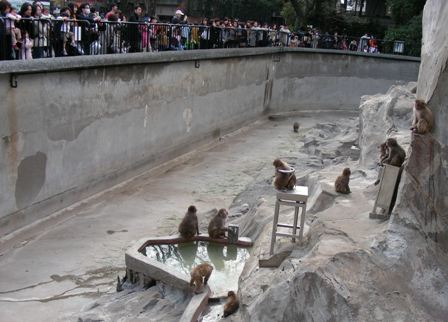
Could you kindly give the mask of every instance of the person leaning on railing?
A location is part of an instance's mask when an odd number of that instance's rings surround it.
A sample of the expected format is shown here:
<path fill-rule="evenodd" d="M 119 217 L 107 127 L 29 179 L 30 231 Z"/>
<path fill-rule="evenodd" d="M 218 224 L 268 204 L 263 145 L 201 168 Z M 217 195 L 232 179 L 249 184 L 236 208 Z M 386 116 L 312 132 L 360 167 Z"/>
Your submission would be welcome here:
<path fill-rule="evenodd" d="M 115 14 L 110 14 L 108 17 L 109 23 L 106 24 L 106 36 L 107 34 L 106 43 L 107 53 L 110 54 L 122 53 L 126 51 L 123 50 L 122 35 L 122 30 L 124 26 L 118 22 L 118 16 Z"/>
<path fill-rule="evenodd" d="M 32 25 L 33 30 L 31 36 L 33 40 L 33 46 L 32 51 L 33 59 L 43 58 L 51 55 L 49 51 L 48 44 L 50 28 L 50 21 L 47 19 L 42 19 L 42 7 L 38 4 L 33 4 L 32 7 L 32 18 L 33 16 Z"/>
<path fill-rule="evenodd" d="M 1 55 L 1 59 L 9 60 L 14 59 L 14 51 L 12 46 L 13 38 L 11 34 L 11 21 L 7 17 L 10 13 L 11 9 L 11 5 L 7 0 L 2 0 L 0 3 L 0 17 L 2 20 L 2 31 L 3 35 L 2 36 L 4 40 L 4 44 L 2 42 L 2 48 L 4 46 L 1 51 L 2 51 Z"/>
<path fill-rule="evenodd" d="M 81 42 L 84 55 L 89 55 L 91 50 L 90 46 L 94 38 L 95 29 L 94 29 L 95 23 L 100 21 L 101 19 L 98 15 L 93 19 L 90 15 L 90 5 L 87 3 L 83 3 L 79 8 L 76 15 L 76 19 L 79 27 L 81 27 Z"/>
<path fill-rule="evenodd" d="M 140 51 L 141 39 L 141 35 L 139 27 L 139 23 L 142 22 L 142 8 L 139 4 L 134 7 L 134 13 L 129 17 L 128 32 L 128 37 L 130 45 L 129 53 L 130 52 L 138 52 Z"/>

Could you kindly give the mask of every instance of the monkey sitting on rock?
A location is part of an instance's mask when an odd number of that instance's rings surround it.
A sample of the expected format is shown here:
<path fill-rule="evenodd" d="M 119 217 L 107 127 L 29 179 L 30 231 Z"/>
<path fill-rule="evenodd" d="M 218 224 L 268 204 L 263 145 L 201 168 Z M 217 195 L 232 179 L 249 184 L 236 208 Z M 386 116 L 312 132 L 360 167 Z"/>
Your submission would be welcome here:
<path fill-rule="evenodd" d="M 411 130 L 418 134 L 426 134 L 431 132 L 433 127 L 433 115 L 431 110 L 427 107 L 426 103 L 422 100 L 416 100 L 414 107 L 414 118 L 412 124 Z"/>
<path fill-rule="evenodd" d="M 218 239 L 223 238 L 225 238 L 225 234 L 228 229 L 225 226 L 226 219 L 228 215 L 228 213 L 226 209 L 220 209 L 217 214 L 213 217 L 209 224 L 208 229 L 209 237 L 212 238 Z"/>
<path fill-rule="evenodd" d="M 198 219 L 196 214 L 197 212 L 196 206 L 192 205 L 188 208 L 188 210 L 179 226 L 178 230 L 181 236 L 188 239 L 194 237 L 196 234 L 199 235 L 199 232 Z"/>
<path fill-rule="evenodd" d="M 191 277 L 190 283 L 190 287 L 194 287 L 193 292 L 194 290 L 194 293 L 198 294 L 203 292 L 203 286 L 206 285 L 211 275 L 214 267 L 207 263 L 203 263 L 194 267 L 190 273 Z"/>
<path fill-rule="evenodd" d="M 343 194 L 347 194 L 351 193 L 349 186 L 349 182 L 351 173 L 350 168 L 345 168 L 343 171 L 342 175 L 338 176 L 335 182 L 335 191 Z"/>
<path fill-rule="evenodd" d="M 297 133 L 299 132 L 299 128 L 300 126 L 298 122 L 294 122 L 293 125 L 293 130 L 296 134 Z"/>
<path fill-rule="evenodd" d="M 274 185 L 276 189 L 281 190 L 285 189 L 288 190 L 293 190 L 295 186 L 296 182 L 296 177 L 294 173 L 294 169 L 293 169 L 285 162 L 279 159 L 275 159 L 273 162 L 275 169 L 275 174 Z"/>
<path fill-rule="evenodd" d="M 229 291 L 228 294 L 227 301 L 224 306 L 224 312 L 223 316 L 226 317 L 232 314 L 237 311 L 239 307 L 239 303 L 238 299 L 236 295 L 233 291 Z"/>

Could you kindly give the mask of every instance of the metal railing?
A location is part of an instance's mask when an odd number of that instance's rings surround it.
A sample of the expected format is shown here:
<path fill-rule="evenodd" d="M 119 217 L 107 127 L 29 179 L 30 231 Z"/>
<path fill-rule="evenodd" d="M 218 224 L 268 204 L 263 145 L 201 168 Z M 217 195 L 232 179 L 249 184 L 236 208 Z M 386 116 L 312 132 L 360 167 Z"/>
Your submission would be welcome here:
<path fill-rule="evenodd" d="M 0 18 L 0 60 L 31 59 L 54 57 L 88 55 L 95 55 L 176 50 L 281 46 L 349 50 L 388 53 L 392 53 L 393 44 L 379 40 L 360 39 L 353 37 L 324 35 L 312 36 L 306 33 L 299 33 L 295 34 L 288 32 L 263 28 L 226 28 L 198 25 L 179 25 L 162 23 L 98 21 L 93 23 L 86 20 L 54 19 L 43 19 L 23 18 L 19 21 L 13 22 L 6 18 Z M 356 41 L 356 47 L 352 41 Z"/>

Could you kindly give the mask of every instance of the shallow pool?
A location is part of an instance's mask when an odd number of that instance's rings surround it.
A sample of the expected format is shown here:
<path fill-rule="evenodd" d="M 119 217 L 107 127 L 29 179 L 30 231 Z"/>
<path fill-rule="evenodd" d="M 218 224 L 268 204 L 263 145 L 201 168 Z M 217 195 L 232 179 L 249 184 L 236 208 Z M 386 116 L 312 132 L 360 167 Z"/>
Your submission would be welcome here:
<path fill-rule="evenodd" d="M 214 296 L 218 296 L 227 295 L 228 291 L 232 290 L 236 292 L 238 288 L 238 280 L 244 266 L 244 264 L 249 255 L 248 249 L 234 246 L 235 245 L 223 245 L 199 241 L 194 242 L 178 244 L 151 245 L 146 247 L 146 255 L 151 258 L 167 265 L 189 276 L 193 266 L 206 262 L 210 263 L 215 268 L 208 282 Z"/>

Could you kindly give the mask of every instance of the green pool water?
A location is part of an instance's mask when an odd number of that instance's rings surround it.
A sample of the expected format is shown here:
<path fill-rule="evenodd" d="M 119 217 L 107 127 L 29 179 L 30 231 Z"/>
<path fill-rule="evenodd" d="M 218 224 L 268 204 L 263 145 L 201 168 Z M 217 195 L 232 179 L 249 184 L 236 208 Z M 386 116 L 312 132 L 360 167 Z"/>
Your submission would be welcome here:
<path fill-rule="evenodd" d="M 146 247 L 146 256 L 161 262 L 190 277 L 190 272 L 193 266 L 206 262 L 210 263 L 214 268 L 213 272 L 208 283 L 212 291 L 214 296 L 219 296 L 226 295 L 228 291 L 232 290 L 236 292 L 238 288 L 238 280 L 249 254 L 248 249 L 229 245 L 228 246 L 205 242 L 193 242 L 187 243 L 168 245 L 153 245 Z"/>

